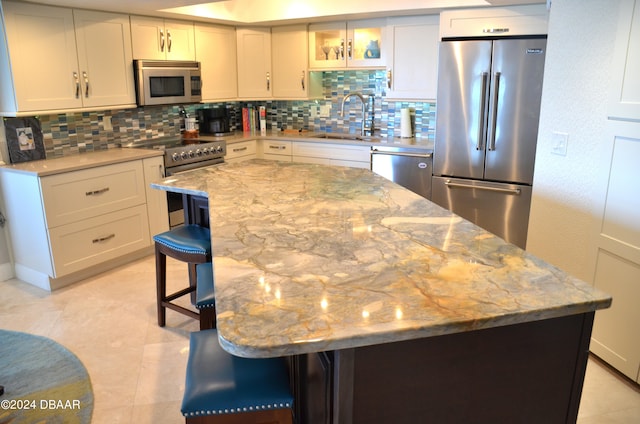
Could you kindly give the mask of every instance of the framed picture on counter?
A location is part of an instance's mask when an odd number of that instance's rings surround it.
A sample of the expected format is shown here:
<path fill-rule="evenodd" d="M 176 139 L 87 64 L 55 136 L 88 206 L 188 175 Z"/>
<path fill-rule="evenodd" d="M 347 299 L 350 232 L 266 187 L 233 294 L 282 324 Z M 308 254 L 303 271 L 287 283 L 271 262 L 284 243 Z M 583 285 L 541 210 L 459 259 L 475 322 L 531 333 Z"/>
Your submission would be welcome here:
<path fill-rule="evenodd" d="M 7 146 L 11 163 L 17 163 L 42 159 L 46 158 L 42 132 L 40 123 L 38 119 L 33 117 L 25 118 L 5 118 L 4 123 L 7 142 Z"/>

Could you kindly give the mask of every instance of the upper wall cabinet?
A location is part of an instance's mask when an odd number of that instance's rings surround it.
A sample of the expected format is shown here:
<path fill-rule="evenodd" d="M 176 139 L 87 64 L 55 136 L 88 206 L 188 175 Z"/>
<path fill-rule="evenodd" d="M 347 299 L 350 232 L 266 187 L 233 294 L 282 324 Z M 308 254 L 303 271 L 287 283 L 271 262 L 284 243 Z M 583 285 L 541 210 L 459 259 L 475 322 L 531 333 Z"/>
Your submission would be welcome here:
<path fill-rule="evenodd" d="M 306 99 L 320 96 L 322 91 L 322 76 L 320 72 L 310 73 L 308 67 L 308 40 L 307 25 L 300 25 L 277 27 L 272 28 L 271 38 L 272 44 L 273 90 L 273 97 L 280 99 Z"/>
<path fill-rule="evenodd" d="M 32 115 L 45 112 L 79 110 L 86 108 L 112 107 L 116 108 L 135 107 L 130 30 L 128 15 L 86 11 L 24 3 L 2 2 L 4 30 L 0 29 L 0 114 L 6 116 Z"/>
<path fill-rule="evenodd" d="M 545 4 L 534 4 L 521 6 L 484 8 L 443 11 L 440 15 L 440 34 L 442 38 L 453 37 L 509 36 L 520 35 L 530 35 L 547 34 L 548 13 Z"/>
<path fill-rule="evenodd" d="M 385 45 L 387 50 L 387 99 L 419 99 L 432 100 L 436 98 L 439 36 L 439 17 L 435 15 L 425 16 L 388 18 L 388 41 Z"/>
<path fill-rule="evenodd" d="M 342 69 L 355 67 L 364 68 L 378 68 L 386 66 L 386 61 L 384 48 L 386 23 L 384 19 L 367 20 L 316 24 L 309 25 L 309 65 L 311 69 Z"/>
<path fill-rule="evenodd" d="M 234 99 L 238 97 L 237 82 L 236 32 L 234 27 L 195 23 L 195 42 L 196 60 L 201 62 L 202 84 L 202 102 L 209 102 Z"/>
<path fill-rule="evenodd" d="M 640 1 L 634 0 L 624 0 L 620 5 L 620 11 L 616 44 L 616 49 L 614 53 L 614 63 L 612 69 L 613 86 L 610 97 L 609 108 L 609 118 L 636 121 L 640 121 L 640 78 L 637 77 L 640 73 Z"/>
<path fill-rule="evenodd" d="M 268 28 L 236 28 L 237 42 L 238 86 L 238 97 L 246 99 L 267 99 L 272 97 L 271 44 L 271 30 Z"/>
<path fill-rule="evenodd" d="M 194 31 L 194 25 L 190 22 L 177 21 L 146 17 L 135 16 L 131 16 L 131 29 L 133 45 L 133 58 L 138 59 L 165 60 L 195 60 Z"/>

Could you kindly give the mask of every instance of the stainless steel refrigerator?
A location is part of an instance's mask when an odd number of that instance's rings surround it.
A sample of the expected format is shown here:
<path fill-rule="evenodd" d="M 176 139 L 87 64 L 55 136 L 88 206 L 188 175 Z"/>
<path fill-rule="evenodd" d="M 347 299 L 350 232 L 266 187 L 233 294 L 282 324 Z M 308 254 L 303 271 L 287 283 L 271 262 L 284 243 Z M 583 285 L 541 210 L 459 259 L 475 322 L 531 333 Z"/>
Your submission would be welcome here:
<path fill-rule="evenodd" d="M 443 41 L 440 45 L 432 197 L 433 201 L 510 242 L 524 248 L 526 243 L 536 147 L 546 45 L 545 38 Z"/>

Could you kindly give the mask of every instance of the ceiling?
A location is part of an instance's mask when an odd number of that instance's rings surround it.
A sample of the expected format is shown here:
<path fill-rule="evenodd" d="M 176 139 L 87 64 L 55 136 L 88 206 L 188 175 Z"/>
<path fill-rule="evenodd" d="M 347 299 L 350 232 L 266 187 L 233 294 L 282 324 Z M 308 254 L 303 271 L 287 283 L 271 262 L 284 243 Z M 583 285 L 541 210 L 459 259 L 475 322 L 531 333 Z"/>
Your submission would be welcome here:
<path fill-rule="evenodd" d="M 156 16 L 213 22 L 254 25 L 270 25 L 283 23 L 304 22 L 343 19 L 355 19 L 404 15 L 437 13 L 448 8 L 497 6 L 538 3 L 545 3 L 546 0 L 382 0 L 217 0 L 205 2 L 201 0 L 31 0 L 31 2 L 77 8 L 119 12 L 151 16 Z"/>

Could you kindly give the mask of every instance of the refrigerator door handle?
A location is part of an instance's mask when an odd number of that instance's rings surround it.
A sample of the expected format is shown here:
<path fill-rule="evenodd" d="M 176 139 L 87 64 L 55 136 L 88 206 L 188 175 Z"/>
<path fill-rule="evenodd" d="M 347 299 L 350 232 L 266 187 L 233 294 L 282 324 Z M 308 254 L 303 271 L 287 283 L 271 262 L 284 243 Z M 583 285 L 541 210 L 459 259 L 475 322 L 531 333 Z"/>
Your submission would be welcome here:
<path fill-rule="evenodd" d="M 488 191 L 498 192 L 517 195 L 521 195 L 521 189 L 509 189 L 496 187 L 475 185 L 470 185 L 461 183 L 453 182 L 450 180 L 446 180 L 445 185 L 449 188 L 461 188 L 476 189 Z"/>
<path fill-rule="evenodd" d="M 496 147 L 495 143 L 496 139 L 497 118 L 498 114 L 499 93 L 500 85 L 500 81 L 501 73 L 496 71 L 494 75 L 493 92 L 493 99 L 491 113 L 490 112 L 491 120 L 491 125 L 489 129 L 489 143 L 487 149 L 491 151 L 495 151 Z"/>
<path fill-rule="evenodd" d="M 482 83 L 480 101 L 480 109 L 478 130 L 478 134 L 476 144 L 476 150 L 481 150 L 484 148 L 486 140 L 486 113 L 487 97 L 489 86 L 488 84 L 489 74 L 488 72 L 482 72 Z"/>

